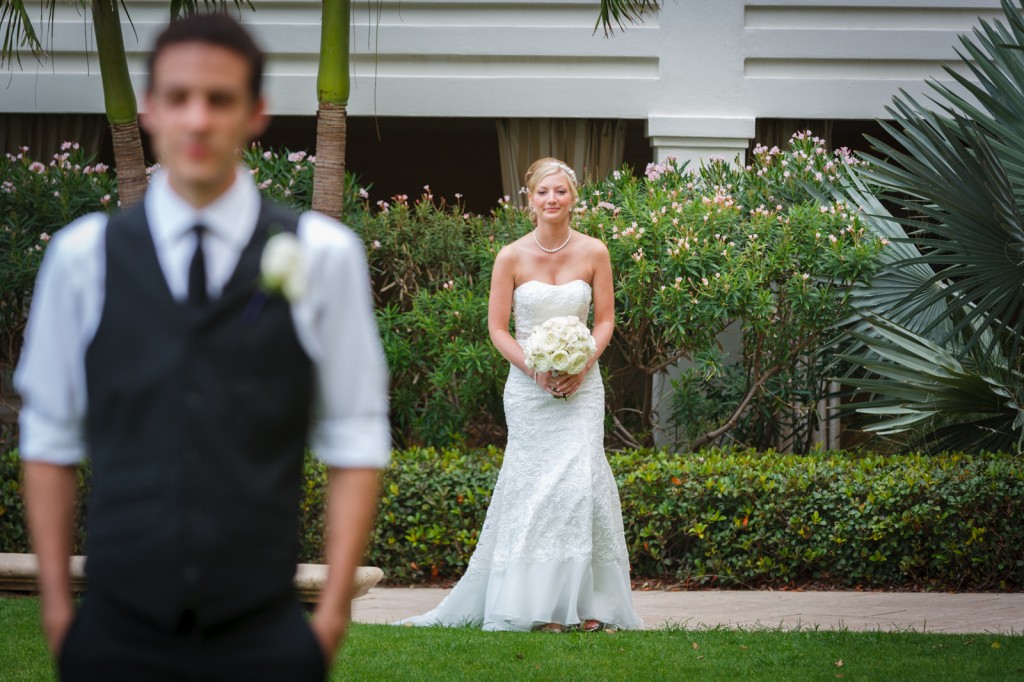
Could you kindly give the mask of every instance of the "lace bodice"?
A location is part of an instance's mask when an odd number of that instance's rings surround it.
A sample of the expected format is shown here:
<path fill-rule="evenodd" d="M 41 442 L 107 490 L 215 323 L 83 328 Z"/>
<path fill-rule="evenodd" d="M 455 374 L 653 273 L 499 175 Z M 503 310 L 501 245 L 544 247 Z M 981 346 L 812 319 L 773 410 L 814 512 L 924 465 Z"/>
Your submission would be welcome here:
<path fill-rule="evenodd" d="M 578 279 L 558 285 L 554 285 L 535 280 L 528 281 L 516 288 L 513 294 L 513 312 L 515 323 L 515 337 L 521 344 L 528 338 L 534 327 L 553 317 L 575 315 L 586 325 L 592 299 L 591 286 L 583 280 Z"/>

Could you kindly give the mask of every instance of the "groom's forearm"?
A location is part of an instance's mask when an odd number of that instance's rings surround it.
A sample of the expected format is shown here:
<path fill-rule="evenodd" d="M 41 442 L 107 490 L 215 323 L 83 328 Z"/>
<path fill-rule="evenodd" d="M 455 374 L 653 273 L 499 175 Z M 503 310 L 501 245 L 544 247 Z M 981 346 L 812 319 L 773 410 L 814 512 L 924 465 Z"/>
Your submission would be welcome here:
<path fill-rule="evenodd" d="M 343 469 L 337 468 L 330 471 L 328 485 L 328 499 L 325 554 L 328 566 L 328 580 L 321 593 L 315 616 L 326 624 L 341 620 L 342 635 L 350 614 L 354 585 L 355 574 L 363 555 L 376 512 L 379 493 L 379 470 L 368 468 Z"/>
<path fill-rule="evenodd" d="M 23 463 L 23 483 L 26 513 L 32 546 L 38 561 L 38 583 L 41 596 L 44 628 L 52 652 L 56 653 L 73 612 L 69 560 L 71 549 L 77 484 L 76 467 L 41 462 L 27 461 Z"/>

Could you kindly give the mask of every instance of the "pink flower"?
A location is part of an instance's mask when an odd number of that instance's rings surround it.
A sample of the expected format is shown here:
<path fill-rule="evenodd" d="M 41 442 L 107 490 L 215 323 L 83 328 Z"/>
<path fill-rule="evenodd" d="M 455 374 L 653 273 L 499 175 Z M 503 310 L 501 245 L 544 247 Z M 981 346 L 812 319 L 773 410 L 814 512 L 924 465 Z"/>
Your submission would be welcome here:
<path fill-rule="evenodd" d="M 101 163 L 97 163 L 94 168 L 95 173 L 103 173 L 107 171 L 109 167 L 105 164 Z M 147 168 L 147 174 L 149 171 Z"/>
<path fill-rule="evenodd" d="M 382 245 L 380 241 L 378 240 L 374 240 L 371 245 L 374 250 L 380 249 Z"/>
<path fill-rule="evenodd" d="M 107 206 L 110 202 L 111 201 L 111 197 L 109 194 L 105 194 L 100 200 L 100 201 L 103 206 Z"/>
<path fill-rule="evenodd" d="M 305 151 L 296 151 L 288 154 L 287 158 L 289 162 L 296 163 L 301 162 L 307 155 Z"/>
<path fill-rule="evenodd" d="M 46 170 L 46 166 L 36 160 L 29 165 L 29 170 L 38 174 L 42 173 Z"/>
<path fill-rule="evenodd" d="M 366 189 L 364 188 L 360 188 L 358 192 L 358 196 L 363 199 L 368 199 L 369 195 Z"/>
<path fill-rule="evenodd" d="M 273 152 L 268 150 L 269 151 L 265 151 L 262 155 L 263 159 L 268 160 L 270 160 L 273 156 Z"/>
<path fill-rule="evenodd" d="M 50 241 L 51 237 L 52 236 L 45 232 L 41 234 L 40 233 L 39 239 L 42 241 L 46 242 Z"/>

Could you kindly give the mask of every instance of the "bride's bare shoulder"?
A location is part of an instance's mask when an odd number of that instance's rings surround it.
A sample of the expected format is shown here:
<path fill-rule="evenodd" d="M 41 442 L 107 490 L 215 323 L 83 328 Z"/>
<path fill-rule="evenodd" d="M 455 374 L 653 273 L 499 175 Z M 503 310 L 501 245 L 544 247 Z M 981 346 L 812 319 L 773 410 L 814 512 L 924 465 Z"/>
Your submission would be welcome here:
<path fill-rule="evenodd" d="M 582 233 L 578 233 L 585 252 L 588 256 L 603 257 L 608 254 L 608 250 L 606 244 L 601 240 Z"/>
<path fill-rule="evenodd" d="M 496 257 L 496 262 L 515 262 L 520 258 L 523 252 L 523 246 L 528 236 L 523 236 L 503 246 L 499 251 Z"/>

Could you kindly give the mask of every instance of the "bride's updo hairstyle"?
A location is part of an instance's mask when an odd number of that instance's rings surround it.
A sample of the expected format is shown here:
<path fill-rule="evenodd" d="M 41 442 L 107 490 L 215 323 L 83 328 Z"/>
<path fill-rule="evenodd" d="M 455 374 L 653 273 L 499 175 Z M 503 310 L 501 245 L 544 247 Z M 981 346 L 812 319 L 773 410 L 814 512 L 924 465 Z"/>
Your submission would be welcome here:
<path fill-rule="evenodd" d="M 541 181 L 551 175 L 562 172 L 566 175 L 574 204 L 578 199 L 578 182 L 573 169 L 563 162 L 552 157 L 546 157 L 537 160 L 529 167 L 525 174 L 526 187 L 529 195 L 533 195 Z M 530 221 L 536 224 L 536 214 L 531 210 L 530 215 Z"/>

